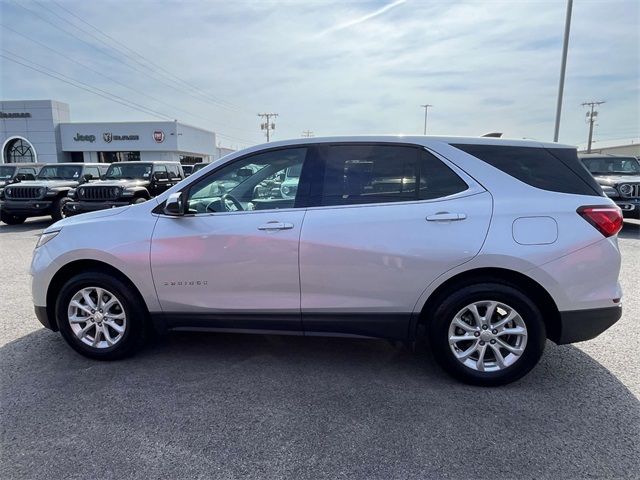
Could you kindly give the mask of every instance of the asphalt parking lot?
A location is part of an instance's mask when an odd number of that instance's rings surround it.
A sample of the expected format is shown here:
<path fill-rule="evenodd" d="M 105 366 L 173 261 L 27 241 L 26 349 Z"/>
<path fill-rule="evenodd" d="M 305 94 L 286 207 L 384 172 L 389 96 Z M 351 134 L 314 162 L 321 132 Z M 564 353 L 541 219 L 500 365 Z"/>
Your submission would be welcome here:
<path fill-rule="evenodd" d="M 35 218 L 20 226 L 0 226 L 1 273 L 0 280 L 0 373 L 1 478 L 297 478 L 639 478 L 640 459 L 640 221 L 626 222 L 620 241 L 623 253 L 624 316 L 615 326 L 591 342 L 559 347 L 549 342 L 542 363 L 523 380 L 496 390 L 459 385 L 439 370 L 429 355 L 383 341 L 230 334 L 173 334 L 158 340 L 132 359 L 113 363 L 94 362 L 75 354 L 58 335 L 41 328 L 32 311 L 28 266 L 38 233 L 50 223 Z"/>

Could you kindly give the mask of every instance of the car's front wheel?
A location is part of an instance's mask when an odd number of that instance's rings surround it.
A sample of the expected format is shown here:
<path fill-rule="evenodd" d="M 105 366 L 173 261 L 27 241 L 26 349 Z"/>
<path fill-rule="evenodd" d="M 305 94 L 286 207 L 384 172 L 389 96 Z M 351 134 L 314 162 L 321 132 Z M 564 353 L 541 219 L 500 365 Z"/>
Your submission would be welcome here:
<path fill-rule="evenodd" d="M 56 302 L 56 319 L 61 333 L 69 345 L 81 354 L 94 359 L 111 360 L 122 358 L 131 354 L 139 347 L 143 339 L 144 331 L 145 312 L 140 305 L 140 301 L 132 294 L 130 286 L 118 278 L 101 272 L 84 272 L 69 279 L 62 288 Z"/>
<path fill-rule="evenodd" d="M 56 221 L 59 221 L 67 216 L 66 206 L 71 200 L 66 197 L 62 197 L 53 202 L 51 214 L 52 218 Z"/>
<path fill-rule="evenodd" d="M 496 386 L 513 382 L 528 373 L 538 362 L 544 349 L 546 334 L 543 318 L 536 304 L 515 286 L 498 283 L 482 283 L 463 287 L 445 297 L 435 308 L 429 320 L 429 340 L 437 361 L 448 373 L 467 383 L 486 386 Z"/>
<path fill-rule="evenodd" d="M 25 222 L 26 218 L 25 216 L 12 215 L 5 212 L 0 212 L 1 221 L 8 225 L 16 225 L 21 224 Z"/>

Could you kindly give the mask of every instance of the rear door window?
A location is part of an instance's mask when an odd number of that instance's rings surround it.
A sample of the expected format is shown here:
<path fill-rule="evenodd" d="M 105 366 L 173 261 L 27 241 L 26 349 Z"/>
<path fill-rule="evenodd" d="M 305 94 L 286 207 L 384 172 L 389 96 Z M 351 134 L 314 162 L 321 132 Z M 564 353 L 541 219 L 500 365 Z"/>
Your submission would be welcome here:
<path fill-rule="evenodd" d="M 601 188 L 578 159 L 576 151 L 572 149 L 548 149 L 536 147 L 524 147 L 495 145 L 453 144 L 453 146 L 485 162 L 519 180 L 531 186 L 545 190 L 563 193 L 586 195 L 603 195 Z"/>
<path fill-rule="evenodd" d="M 400 145 L 332 145 L 323 148 L 322 183 L 319 201 L 313 202 L 325 206 L 413 201 L 437 198 L 454 194 L 465 190 L 469 187 L 447 166 L 438 159 L 423 149 L 417 147 Z"/>

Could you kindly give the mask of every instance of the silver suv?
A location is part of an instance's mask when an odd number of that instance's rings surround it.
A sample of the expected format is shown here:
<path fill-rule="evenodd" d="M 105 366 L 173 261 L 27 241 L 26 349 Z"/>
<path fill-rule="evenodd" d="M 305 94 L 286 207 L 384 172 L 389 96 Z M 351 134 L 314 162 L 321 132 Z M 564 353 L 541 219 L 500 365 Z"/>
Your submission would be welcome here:
<path fill-rule="evenodd" d="M 426 338 L 443 369 L 465 382 L 486 385 L 504 384 L 522 377 L 539 361 L 547 338 L 561 344 L 591 339 L 616 322 L 621 316 L 620 259 L 616 236 L 622 225 L 622 214 L 578 160 L 575 148 L 554 144 L 498 139 L 379 136 L 313 139 L 272 143 L 237 152 L 197 172 L 155 199 L 139 204 L 66 218 L 45 230 L 36 247 L 32 263 L 33 295 L 37 316 L 46 327 L 59 331 L 73 349 L 95 359 L 119 359 L 139 348 L 149 329 L 250 332 L 292 332 L 303 335 L 344 335 L 385 338 L 412 342 Z M 283 196 L 279 190 L 259 188 L 265 180 L 299 170 L 294 196 Z"/>

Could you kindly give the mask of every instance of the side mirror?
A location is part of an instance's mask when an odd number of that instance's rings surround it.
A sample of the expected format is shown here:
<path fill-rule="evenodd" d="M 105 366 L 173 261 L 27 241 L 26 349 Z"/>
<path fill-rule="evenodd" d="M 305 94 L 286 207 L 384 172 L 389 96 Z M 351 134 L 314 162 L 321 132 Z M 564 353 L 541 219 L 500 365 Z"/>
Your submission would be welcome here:
<path fill-rule="evenodd" d="M 165 203 L 165 205 L 163 210 L 166 215 L 175 216 L 182 216 L 184 213 L 183 203 L 182 196 L 182 192 L 170 194 Z"/>
<path fill-rule="evenodd" d="M 93 179 L 93 175 L 89 173 L 85 174 L 82 177 L 83 182 L 88 182 L 92 180 Z"/>
<path fill-rule="evenodd" d="M 153 179 L 156 181 L 166 180 L 170 177 L 168 177 L 168 173 L 165 171 L 157 171 L 153 173 Z"/>

